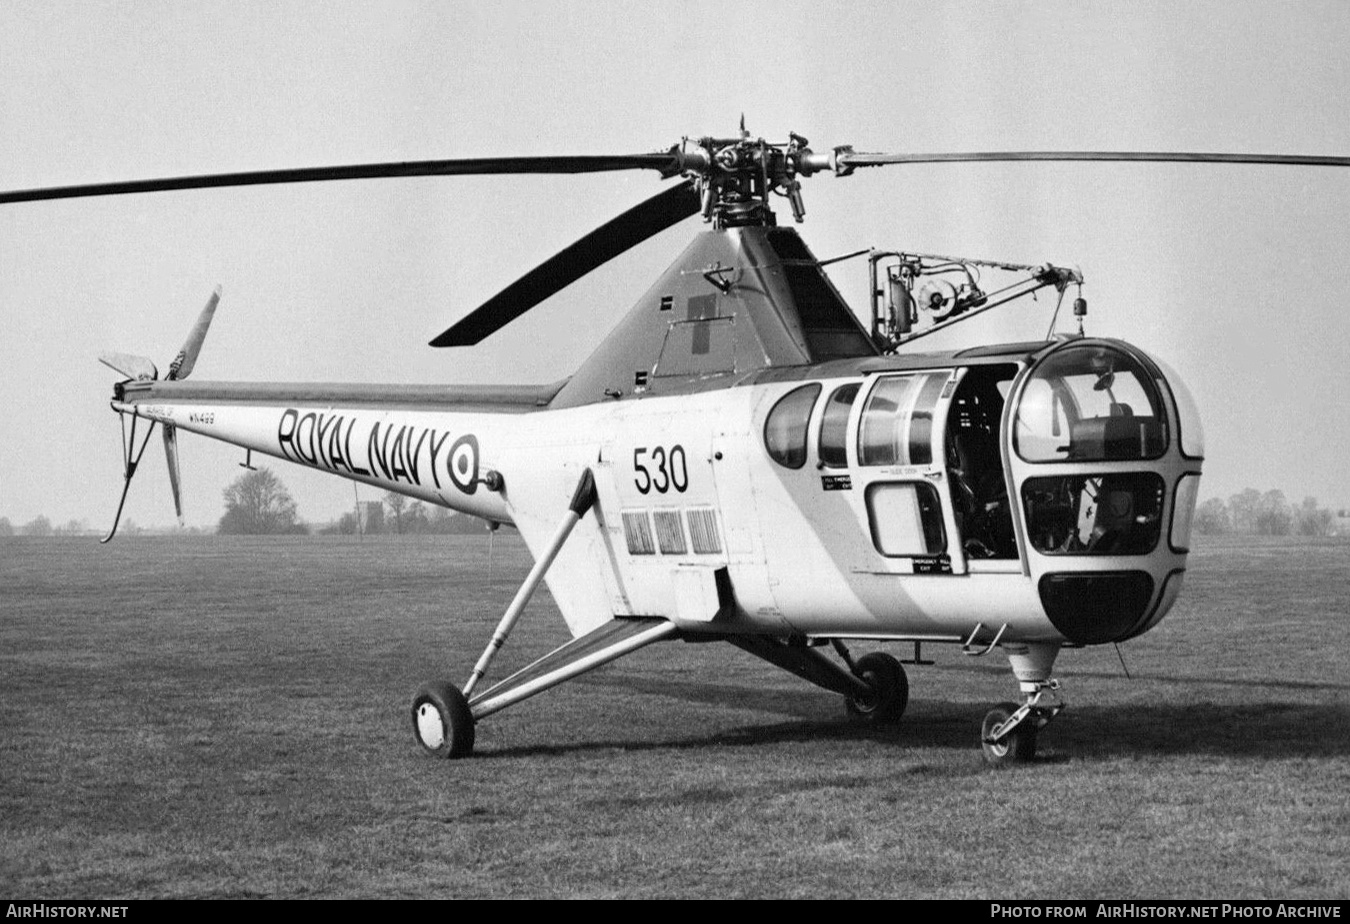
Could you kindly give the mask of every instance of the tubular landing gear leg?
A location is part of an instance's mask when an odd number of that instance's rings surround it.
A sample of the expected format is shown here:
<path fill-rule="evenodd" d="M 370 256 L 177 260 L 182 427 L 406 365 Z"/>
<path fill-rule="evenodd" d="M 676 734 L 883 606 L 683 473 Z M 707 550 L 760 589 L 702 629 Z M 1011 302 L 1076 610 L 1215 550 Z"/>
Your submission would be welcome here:
<path fill-rule="evenodd" d="M 1061 684 L 1049 676 L 1059 649 L 1059 644 L 1034 643 L 1025 645 L 1004 645 L 1024 698 L 1023 704 L 1003 703 L 986 713 L 982 726 L 981 738 L 984 760 L 995 767 L 1031 761 L 1035 757 L 1038 733 L 1065 707 L 1057 695 Z"/>
<path fill-rule="evenodd" d="M 583 473 L 568 509 L 552 538 L 516 594 L 462 690 L 447 682 L 431 682 L 421 688 L 412 700 L 412 721 L 415 737 L 424 749 L 441 758 L 454 759 L 470 756 L 474 744 L 476 715 L 470 707 L 469 698 L 478 682 L 483 678 L 495 654 L 504 644 L 527 604 L 575 526 L 596 501 L 594 476 L 588 467 Z"/>

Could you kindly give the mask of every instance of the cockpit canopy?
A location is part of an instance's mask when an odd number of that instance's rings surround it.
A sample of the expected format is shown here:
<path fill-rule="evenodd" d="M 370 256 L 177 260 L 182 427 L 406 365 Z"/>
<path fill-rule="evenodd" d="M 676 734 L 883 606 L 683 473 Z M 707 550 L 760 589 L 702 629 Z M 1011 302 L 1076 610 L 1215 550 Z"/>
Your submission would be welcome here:
<path fill-rule="evenodd" d="M 1050 355 L 1034 370 L 1024 389 L 1016 413 L 1013 435 L 1015 450 L 1027 462 L 1094 462 L 1157 459 L 1166 452 L 1169 442 L 1167 415 L 1154 376 L 1138 361 L 1124 351 L 1097 343 L 1063 348 Z"/>

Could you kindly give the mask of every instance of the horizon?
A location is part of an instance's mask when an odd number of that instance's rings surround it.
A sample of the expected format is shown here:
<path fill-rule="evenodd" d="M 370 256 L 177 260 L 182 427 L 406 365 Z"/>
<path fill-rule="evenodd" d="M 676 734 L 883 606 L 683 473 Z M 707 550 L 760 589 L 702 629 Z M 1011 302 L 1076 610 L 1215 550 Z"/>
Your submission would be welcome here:
<path fill-rule="evenodd" d="M 683 135 L 732 134 L 743 112 L 749 131 L 777 141 L 798 130 L 820 151 L 845 143 L 865 151 L 1124 150 L 1350 154 L 1350 120 L 1338 116 L 1350 91 L 1350 5 L 1328 2 L 1137 3 L 1122 7 L 1056 1 L 1020 4 L 733 3 L 743 28 L 732 45 L 703 39 L 705 24 L 725 21 L 727 4 L 694 0 L 645 9 L 623 4 L 465 7 L 396 0 L 381 5 L 226 3 L 108 5 L 15 0 L 0 10 L 0 190 L 260 169 L 453 157 L 634 152 L 667 148 Z M 223 286 L 221 306 L 194 373 L 198 380 L 543 383 L 569 376 L 700 228 L 685 221 L 603 266 L 475 348 L 428 349 L 425 341 L 563 247 L 660 189 L 647 175 L 587 174 L 563 177 L 474 177 L 359 180 L 0 206 L 0 295 L 9 323 L 0 356 L 14 386 L 0 460 L 0 516 L 110 522 L 123 481 L 118 427 L 106 404 L 115 377 L 94 360 L 105 349 L 146 355 L 166 367 L 211 290 Z M 889 166 L 805 182 L 807 245 L 822 259 L 868 247 L 1082 267 L 1090 335 L 1120 337 L 1167 361 L 1195 393 L 1208 436 L 1201 499 L 1263 485 L 1337 509 L 1350 506 L 1342 462 L 1350 453 L 1342 396 L 1350 393 L 1350 327 L 1339 299 L 1350 286 L 1350 169 L 1226 165 L 1041 163 Z M 211 525 L 244 452 L 206 439 L 180 440 L 187 523 Z M 1053 298 L 1026 309 L 988 313 L 933 338 L 935 349 L 1042 338 Z M 277 468 L 303 512 L 337 517 L 351 500 L 347 481 L 289 466 Z M 126 515 L 148 523 L 173 517 L 163 451 L 152 447 L 127 501 Z M 833 265 L 830 276 L 856 311 L 867 305 L 865 270 Z"/>
<path fill-rule="evenodd" d="M 206 524 L 148 523 L 139 521 L 134 517 L 124 516 L 117 534 L 119 538 L 136 530 L 157 534 L 198 533 L 205 535 L 215 534 L 219 521 Z M 1248 490 L 1254 490 L 1263 495 L 1275 490 L 1280 490 L 1291 509 L 1295 509 L 1308 497 L 1313 497 L 1319 509 L 1329 510 L 1335 519 L 1349 519 L 1350 507 L 1326 503 L 1310 494 L 1295 495 L 1276 487 L 1264 489 L 1250 486 L 1224 496 L 1200 494 L 1196 506 L 1214 499 L 1221 500 L 1227 506 L 1233 497 Z M 27 520 L 19 522 L 0 511 L 0 521 L 8 521 L 14 530 L 14 536 L 22 535 L 19 530 L 29 525 L 39 517 L 45 517 L 54 531 L 68 528 L 76 523 L 82 524 L 80 535 L 103 535 L 108 528 L 96 523 L 91 516 L 75 517 L 59 522 L 40 512 Z M 354 503 L 324 518 L 308 518 L 297 508 L 297 521 L 312 530 L 336 525 L 344 515 L 354 512 Z M 410 498 L 412 502 L 431 508 L 439 507 L 450 511 L 450 516 L 482 519 L 449 508 Z M 378 498 L 360 498 L 360 503 L 383 502 L 386 492 L 380 489 Z M 487 521 L 482 521 L 487 532 Z M 285 488 L 285 479 L 279 475 Z M 222 503 L 222 517 L 225 509 Z"/>

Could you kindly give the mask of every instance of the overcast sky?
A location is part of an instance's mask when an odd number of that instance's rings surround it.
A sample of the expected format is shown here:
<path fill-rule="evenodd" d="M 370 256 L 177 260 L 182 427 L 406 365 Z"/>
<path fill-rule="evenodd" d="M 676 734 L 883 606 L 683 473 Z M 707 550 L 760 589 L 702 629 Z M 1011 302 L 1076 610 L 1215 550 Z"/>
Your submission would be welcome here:
<path fill-rule="evenodd" d="M 751 131 L 777 141 L 794 129 L 820 150 L 844 143 L 866 151 L 1109 149 L 1350 154 L 1350 3 L 993 3 L 472 3 L 0 2 L 0 189 L 188 174 L 390 160 L 521 154 L 640 152 L 670 147 L 684 135 L 732 135 L 743 112 Z M 115 374 L 95 362 L 101 350 L 143 353 L 166 368 L 214 285 L 225 293 L 193 378 L 394 382 L 542 382 L 566 377 L 700 227 L 695 218 L 649 241 L 474 349 L 432 350 L 428 339 L 554 251 L 659 189 L 652 173 L 576 177 L 379 180 L 0 206 L 0 363 L 10 383 L 0 455 L 0 517 L 109 524 L 121 483 L 119 424 L 107 404 Z M 1345 316 L 1350 169 L 1183 165 L 1019 164 L 896 167 L 807 180 L 805 239 L 822 258 L 870 246 L 1082 267 L 1090 334 L 1122 337 L 1160 355 L 1183 374 L 1200 402 L 1208 437 L 1204 498 L 1252 486 L 1350 507 L 1350 319 Z M 190 435 L 181 444 L 188 525 L 214 525 L 243 452 Z M 332 520 L 352 502 L 351 483 L 277 462 L 306 520 Z M 949 343 L 1042 337 L 1053 299 L 962 325 Z M 161 451 L 153 445 L 127 505 L 141 524 L 170 524 L 173 515 Z M 862 311 L 865 263 L 848 262 L 833 275 Z"/>

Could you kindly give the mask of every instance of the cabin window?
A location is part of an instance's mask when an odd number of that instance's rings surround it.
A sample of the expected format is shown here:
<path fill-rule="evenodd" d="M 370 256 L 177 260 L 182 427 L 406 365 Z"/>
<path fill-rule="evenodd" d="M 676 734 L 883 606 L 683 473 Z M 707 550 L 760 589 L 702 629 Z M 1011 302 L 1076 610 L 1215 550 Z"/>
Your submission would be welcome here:
<path fill-rule="evenodd" d="M 1190 546 L 1193 522 L 1199 488 L 1200 476 L 1195 473 L 1188 473 L 1179 480 L 1174 497 L 1172 520 L 1169 537 L 1170 545 L 1174 552 L 1187 552 Z"/>
<path fill-rule="evenodd" d="M 1179 423 L 1179 439 L 1183 455 L 1197 459 L 1203 459 L 1205 451 L 1205 439 L 1197 402 L 1183 380 L 1168 364 L 1152 355 L 1152 360 L 1166 379 L 1166 385 L 1170 389 L 1176 406 Z"/>
<path fill-rule="evenodd" d="M 1159 391 L 1151 375 L 1135 360 L 1119 350 L 1104 346 L 1084 345 L 1060 349 L 1035 368 L 1021 396 L 1015 417 L 1014 442 L 1019 456 L 1030 462 L 1082 461 L 1089 462 L 1153 459 L 1160 457 L 1168 446 L 1167 420 Z"/>
<path fill-rule="evenodd" d="M 933 462 L 932 443 L 932 419 L 935 407 L 949 376 L 948 371 L 937 373 L 882 378 L 873 389 L 864 408 L 860 429 L 859 457 L 861 465 L 929 465 Z"/>
<path fill-rule="evenodd" d="M 822 389 L 819 384 L 810 384 L 795 389 L 780 399 L 774 406 L 767 417 L 764 430 L 764 443 L 769 456 L 780 465 L 792 469 L 799 469 L 805 464 L 807 453 L 807 430 L 811 412 Z"/>
<path fill-rule="evenodd" d="M 946 551 L 946 538 L 940 502 L 935 487 L 928 482 L 877 482 L 868 486 L 865 497 L 874 545 L 878 552 L 889 557 L 936 555 Z"/>
<path fill-rule="evenodd" d="M 1154 579 L 1145 571 L 1118 571 L 1114 572 L 1074 572 L 1046 573 L 1038 583 L 1038 590 L 1046 613 L 1054 626 L 1069 640 L 1079 645 L 1090 645 L 1123 640 L 1135 632 L 1148 612 L 1154 589 Z"/>
<path fill-rule="evenodd" d="M 835 468 L 847 468 L 847 426 L 852 406 L 862 383 L 852 383 L 837 388 L 830 396 L 825 406 L 821 429 L 819 448 L 820 462 L 825 466 Z"/>
<path fill-rule="evenodd" d="M 1022 494 L 1029 543 L 1040 553 L 1050 555 L 1141 555 L 1150 553 L 1157 545 L 1161 532 L 1164 486 L 1162 478 L 1154 473 L 1133 472 L 1090 476 L 1059 476 L 1028 479 L 1023 485 Z"/>

